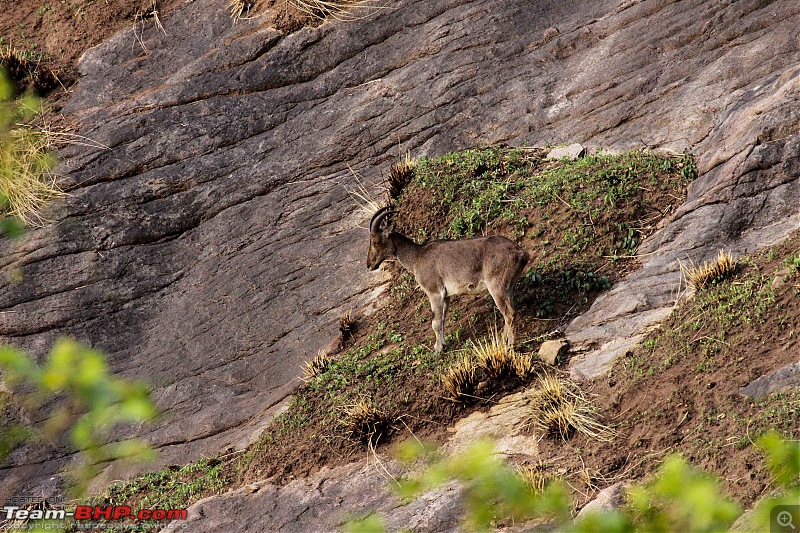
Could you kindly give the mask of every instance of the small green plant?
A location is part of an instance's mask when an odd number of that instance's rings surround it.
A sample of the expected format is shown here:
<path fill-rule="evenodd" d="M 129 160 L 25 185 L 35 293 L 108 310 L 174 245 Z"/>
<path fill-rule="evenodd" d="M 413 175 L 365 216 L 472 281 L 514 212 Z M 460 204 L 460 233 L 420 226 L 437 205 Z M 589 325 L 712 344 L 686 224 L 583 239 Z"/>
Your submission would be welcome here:
<path fill-rule="evenodd" d="M 678 160 L 677 165 L 680 170 L 681 177 L 688 182 L 692 181 L 698 177 L 698 171 L 693 155 L 688 151 L 684 151 Z"/>
<path fill-rule="evenodd" d="M 555 312 L 555 308 L 551 300 L 544 300 L 537 305 L 535 312 L 535 316 L 538 318 L 546 318 L 550 316 Z"/>
<path fill-rule="evenodd" d="M 624 255 L 633 255 L 639 243 L 640 236 L 639 231 L 634 228 L 629 227 L 624 223 L 618 225 L 621 233 L 621 237 L 617 243 L 617 250 L 614 250 Z"/>
<path fill-rule="evenodd" d="M 532 269 L 528 269 L 518 282 L 522 286 L 528 288 L 537 285 L 541 284 L 542 280 L 542 274 Z"/>
<path fill-rule="evenodd" d="M 572 270 L 566 270 L 563 274 L 568 286 L 576 290 L 588 292 L 596 292 L 611 289 L 611 283 L 608 277 L 603 275 L 597 275 L 592 272 L 584 272 Z"/>
<path fill-rule="evenodd" d="M 790 273 L 796 273 L 800 271 L 800 254 L 796 254 L 789 257 L 785 260 L 785 264 L 788 269 Z"/>

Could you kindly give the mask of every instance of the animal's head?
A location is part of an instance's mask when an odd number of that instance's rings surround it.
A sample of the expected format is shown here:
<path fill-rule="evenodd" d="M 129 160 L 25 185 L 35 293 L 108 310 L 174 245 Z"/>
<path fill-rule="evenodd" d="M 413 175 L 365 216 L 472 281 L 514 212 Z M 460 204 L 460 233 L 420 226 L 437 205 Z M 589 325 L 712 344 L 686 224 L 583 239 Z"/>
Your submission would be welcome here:
<path fill-rule="evenodd" d="M 367 265 L 370 270 L 374 270 L 378 269 L 382 262 L 396 254 L 396 246 L 392 239 L 389 239 L 389 231 L 386 225 L 381 224 L 395 211 L 390 211 L 388 206 L 378 210 L 373 216 L 370 225 L 370 244 L 368 254 Z"/>

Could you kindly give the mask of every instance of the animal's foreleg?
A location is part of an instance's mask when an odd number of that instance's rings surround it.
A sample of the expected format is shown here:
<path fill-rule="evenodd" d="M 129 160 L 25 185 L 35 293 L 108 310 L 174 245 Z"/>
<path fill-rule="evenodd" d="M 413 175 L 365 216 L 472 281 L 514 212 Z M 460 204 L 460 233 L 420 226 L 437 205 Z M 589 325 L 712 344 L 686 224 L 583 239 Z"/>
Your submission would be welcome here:
<path fill-rule="evenodd" d="M 430 302 L 433 315 L 432 328 L 436 337 L 436 342 L 433 350 L 440 353 L 444 347 L 444 336 L 443 332 L 444 316 L 447 304 L 446 303 L 446 298 L 443 293 L 429 293 L 428 295 Z"/>

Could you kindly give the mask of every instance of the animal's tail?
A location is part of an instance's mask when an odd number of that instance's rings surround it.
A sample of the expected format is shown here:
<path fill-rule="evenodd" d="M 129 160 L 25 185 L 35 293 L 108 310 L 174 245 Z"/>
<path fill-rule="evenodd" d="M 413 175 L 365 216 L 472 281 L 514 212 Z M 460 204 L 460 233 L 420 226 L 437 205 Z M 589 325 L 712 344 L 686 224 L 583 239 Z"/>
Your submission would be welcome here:
<path fill-rule="evenodd" d="M 519 265 L 514 278 L 515 282 L 517 280 L 530 268 L 532 259 L 531 255 L 524 249 L 520 249 L 520 251 L 518 254 L 519 261 Z"/>
<path fill-rule="evenodd" d="M 523 273 L 529 269 L 533 265 L 531 263 L 533 258 L 529 252 L 523 249 L 522 252 L 521 262 L 522 266 L 521 272 Z"/>

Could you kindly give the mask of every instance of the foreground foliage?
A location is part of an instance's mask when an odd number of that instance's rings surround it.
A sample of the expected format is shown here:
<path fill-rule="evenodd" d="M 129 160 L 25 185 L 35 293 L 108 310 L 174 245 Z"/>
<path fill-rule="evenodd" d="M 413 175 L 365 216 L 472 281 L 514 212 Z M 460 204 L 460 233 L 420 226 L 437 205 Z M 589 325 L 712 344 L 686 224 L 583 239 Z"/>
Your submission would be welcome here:
<path fill-rule="evenodd" d="M 74 450 L 80 452 L 79 464 L 74 465 L 73 470 L 76 492 L 83 495 L 88 484 L 106 462 L 118 460 L 143 460 L 153 458 L 149 446 L 139 439 L 125 439 L 108 443 L 109 432 L 122 423 L 132 423 L 150 421 L 157 415 L 146 385 L 115 377 L 109 371 L 102 353 L 65 337 L 55 343 L 44 364 L 40 365 L 24 353 L 9 347 L 0 347 L 0 370 L 6 389 L 0 398 L 0 402 L 8 417 L 0 434 L 0 460 L 4 460 L 11 450 L 20 442 L 45 443 L 56 442 L 66 435 Z M 41 421 L 32 424 L 31 419 Z"/>
<path fill-rule="evenodd" d="M 461 455 L 443 458 L 416 442 L 410 441 L 401 449 L 400 458 L 410 464 L 420 461 L 431 461 L 420 476 L 399 480 L 397 494 L 406 499 L 413 499 L 452 480 L 457 480 L 464 490 L 463 527 L 469 531 L 489 531 L 500 525 L 535 519 L 546 520 L 548 529 L 578 533 L 611 532 L 669 532 L 673 531 L 714 532 L 725 531 L 741 513 L 740 508 L 722 493 L 717 479 L 704 473 L 676 454 L 667 458 L 649 482 L 628 487 L 625 506 L 609 511 L 593 511 L 573 522 L 568 486 L 559 480 L 553 480 L 541 491 L 533 490 L 519 474 L 494 452 L 493 444 L 488 441 L 479 441 Z M 765 454 L 775 482 L 782 491 L 782 495 L 762 501 L 756 509 L 751 525 L 758 531 L 770 531 L 770 511 L 777 505 L 796 505 L 800 498 L 800 442 L 784 441 L 776 433 L 769 433 L 758 440 L 758 446 Z M 374 514 L 348 524 L 347 530 L 353 532 L 386 531 L 381 515 Z"/>

